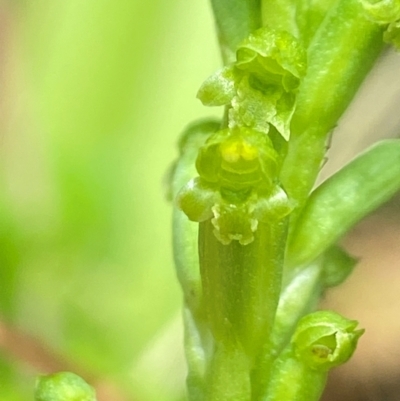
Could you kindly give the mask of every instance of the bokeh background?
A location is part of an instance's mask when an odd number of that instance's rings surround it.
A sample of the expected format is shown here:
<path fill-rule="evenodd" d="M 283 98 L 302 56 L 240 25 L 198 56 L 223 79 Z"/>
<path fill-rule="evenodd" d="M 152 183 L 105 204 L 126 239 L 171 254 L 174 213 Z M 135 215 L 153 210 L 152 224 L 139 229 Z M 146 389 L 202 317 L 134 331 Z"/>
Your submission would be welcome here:
<path fill-rule="evenodd" d="M 205 109 L 195 97 L 198 87 L 220 64 L 211 11 L 207 0 L 150 0 L 0 0 L 0 399 L 15 401 L 32 399 L 35 375 L 56 370 L 74 370 L 98 388 L 99 401 L 178 401 L 184 399 L 184 367 L 180 313 L 181 297 L 173 269 L 171 242 L 171 206 L 166 199 L 168 167 L 177 155 L 176 145 L 179 134 L 188 123 L 203 116 L 218 115 L 221 110 Z M 359 320 L 367 330 L 354 363 L 336 374 L 330 386 L 331 400 L 357 399 L 352 390 L 372 395 L 372 386 L 387 389 L 400 375 L 400 303 L 398 295 L 400 283 L 400 199 L 395 199 L 381 211 L 355 229 L 345 241 L 346 246 L 365 261 L 342 289 L 326 296 L 325 304 Z M 400 131 L 400 95 L 399 56 L 389 52 L 385 54 L 335 133 L 330 159 L 322 175 L 326 177 L 377 138 L 397 136 Z M 389 400 L 375 397 L 360 400 Z"/>

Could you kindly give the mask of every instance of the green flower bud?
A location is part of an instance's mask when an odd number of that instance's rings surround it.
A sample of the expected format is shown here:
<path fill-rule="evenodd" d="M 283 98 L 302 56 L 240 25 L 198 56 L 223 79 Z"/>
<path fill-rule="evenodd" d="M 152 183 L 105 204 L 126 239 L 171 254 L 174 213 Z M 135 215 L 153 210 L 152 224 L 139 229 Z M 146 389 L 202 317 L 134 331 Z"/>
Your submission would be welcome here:
<path fill-rule="evenodd" d="M 352 356 L 358 341 L 364 330 L 356 330 L 357 322 L 345 318 L 331 311 L 318 311 L 305 316 L 298 323 L 290 345 L 283 350 L 273 364 L 267 389 L 262 398 L 265 401 L 287 401 L 291 400 L 302 401 L 315 401 L 319 400 L 325 386 L 328 370 L 345 362 Z"/>
<path fill-rule="evenodd" d="M 44 376 L 40 376 L 37 380 L 35 392 L 35 401 L 96 401 L 96 398 L 94 389 L 78 376 L 69 372 L 60 372 L 53 374 Z"/>
<path fill-rule="evenodd" d="M 332 311 L 318 311 L 303 317 L 299 322 L 296 330 L 292 338 L 292 344 L 295 356 L 306 365 L 311 368 L 323 371 L 345 363 L 352 355 L 356 348 L 357 342 L 360 336 L 364 333 L 363 329 L 356 330 L 358 322 L 347 319 Z"/>

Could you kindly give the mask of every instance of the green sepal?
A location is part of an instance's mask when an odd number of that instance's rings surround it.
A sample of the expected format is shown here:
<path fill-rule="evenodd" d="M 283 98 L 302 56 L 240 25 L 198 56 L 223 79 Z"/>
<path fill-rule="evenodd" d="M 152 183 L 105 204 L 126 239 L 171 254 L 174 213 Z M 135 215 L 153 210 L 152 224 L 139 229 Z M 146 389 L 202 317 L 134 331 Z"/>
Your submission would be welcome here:
<path fill-rule="evenodd" d="M 280 186 L 276 185 L 269 194 L 263 194 L 261 191 L 258 195 L 257 203 L 255 205 L 254 215 L 256 219 L 265 223 L 280 220 L 288 215 L 292 212 L 294 208 L 294 204 L 288 198 L 287 194 Z"/>
<path fill-rule="evenodd" d="M 58 373 L 38 377 L 36 384 L 35 395 L 35 401 L 96 401 L 96 397 L 94 389 L 81 378 L 74 373 L 66 372 L 60 372 Z"/>
<path fill-rule="evenodd" d="M 296 357 L 312 369 L 323 371 L 345 363 L 352 355 L 356 348 L 358 340 L 365 330 L 356 328 L 359 322 L 347 319 L 336 313 L 331 311 L 317 311 L 302 318 L 299 322 L 291 341 Z"/>
<path fill-rule="evenodd" d="M 213 188 L 206 184 L 206 182 L 199 177 L 197 177 L 189 181 L 187 185 L 182 188 L 177 197 L 177 205 L 186 215 L 191 221 L 200 222 L 204 221 L 212 217 L 212 206 L 218 202 L 218 192 Z"/>
<path fill-rule="evenodd" d="M 385 140 L 376 144 L 360 155 L 346 166 L 319 186 L 310 196 L 298 220 L 290 240 L 287 257 L 288 263 L 292 266 L 306 264 L 316 258 L 339 239 L 355 224 L 366 215 L 391 198 L 400 188 L 400 140 Z"/>
<path fill-rule="evenodd" d="M 361 3 L 369 18 L 373 21 L 379 24 L 387 24 L 392 23 L 400 19 L 400 0 L 360 0 Z"/>
<path fill-rule="evenodd" d="M 384 33 L 383 38 L 385 42 L 391 44 L 399 51 L 400 51 L 400 21 L 396 21 L 396 22 L 391 23 L 387 28 Z"/>
<path fill-rule="evenodd" d="M 343 249 L 336 245 L 328 249 L 323 256 L 322 267 L 322 274 L 323 286 L 326 288 L 337 286 L 346 280 L 350 274 L 351 274 L 358 262 L 358 259 L 350 255 Z"/>
<path fill-rule="evenodd" d="M 236 84 L 240 79 L 240 73 L 234 66 L 228 66 L 230 67 L 225 67 L 219 70 L 204 81 L 197 94 L 197 98 L 206 106 L 221 106 L 230 104 L 236 93 Z"/>

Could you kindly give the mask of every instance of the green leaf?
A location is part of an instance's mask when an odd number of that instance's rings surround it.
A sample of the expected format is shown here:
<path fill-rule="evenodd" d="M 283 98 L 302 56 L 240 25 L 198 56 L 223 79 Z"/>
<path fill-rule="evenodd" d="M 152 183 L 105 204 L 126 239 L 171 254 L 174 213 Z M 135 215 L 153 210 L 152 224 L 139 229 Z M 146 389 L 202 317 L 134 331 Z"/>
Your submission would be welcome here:
<path fill-rule="evenodd" d="M 341 170 L 318 187 L 311 195 L 295 227 L 288 249 L 288 261 L 293 266 L 309 262 L 313 260 L 344 235 L 352 226 L 369 213 L 385 202 L 400 189 L 400 140 L 386 140 L 375 145 L 360 155 Z"/>

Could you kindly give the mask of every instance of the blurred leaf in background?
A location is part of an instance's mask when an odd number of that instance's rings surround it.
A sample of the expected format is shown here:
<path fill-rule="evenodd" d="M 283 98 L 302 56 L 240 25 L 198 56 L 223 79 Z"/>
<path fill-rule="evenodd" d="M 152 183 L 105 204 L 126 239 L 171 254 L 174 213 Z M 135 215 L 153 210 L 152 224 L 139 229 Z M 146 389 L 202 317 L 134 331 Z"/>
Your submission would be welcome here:
<path fill-rule="evenodd" d="M 95 380 L 113 380 L 131 400 L 176 400 L 182 396 L 183 388 L 180 334 L 178 318 L 181 297 L 173 272 L 170 239 L 170 206 L 163 195 L 162 178 L 176 151 L 177 136 L 187 123 L 208 113 L 195 98 L 196 91 L 203 79 L 218 66 L 218 55 L 210 9 L 205 1 L 74 0 L 62 1 L 40 0 L 0 1 L 1 20 L 0 79 L 2 85 L 0 135 L 0 319 L 6 325 L 29 336 L 60 356 L 62 362 L 90 375 Z M 21 376 L 10 364 L 10 351 L 5 347 L 5 358 L 0 354 L 1 380 L 11 384 L 0 389 L 7 392 L 7 400 L 19 399 L 17 394 L 30 390 L 30 386 L 15 386 Z M 21 363 L 24 380 L 38 372 Z"/>

